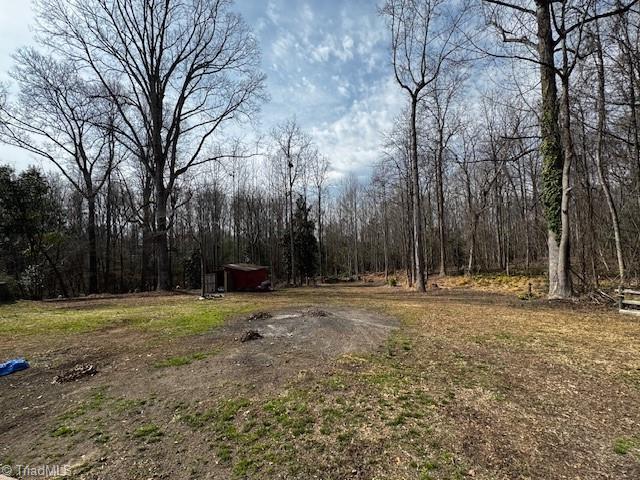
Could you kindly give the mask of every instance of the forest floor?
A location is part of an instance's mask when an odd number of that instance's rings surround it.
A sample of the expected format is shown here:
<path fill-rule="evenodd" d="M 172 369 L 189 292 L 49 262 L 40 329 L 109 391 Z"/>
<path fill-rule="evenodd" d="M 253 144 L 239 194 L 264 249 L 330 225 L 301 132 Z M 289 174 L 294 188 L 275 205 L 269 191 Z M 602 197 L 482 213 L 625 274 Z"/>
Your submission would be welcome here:
<path fill-rule="evenodd" d="M 616 313 L 615 309 L 578 303 L 519 299 L 515 293 L 497 294 L 468 285 L 434 289 L 423 296 L 403 289 L 368 283 L 291 289 L 265 294 L 231 294 L 222 299 L 200 301 L 193 295 L 145 295 L 48 302 L 21 302 L 0 307 L 0 360 L 25 355 L 32 368 L 0 379 L 0 473 L 32 479 L 34 473 L 18 466 L 69 466 L 67 478 L 108 479 L 462 479 L 614 479 L 640 479 L 640 321 Z M 57 374 L 74 372 L 75 365 L 92 365 L 98 371 L 69 382 L 55 382 Z M 263 338 L 242 342 L 245 332 L 258 331 Z"/>

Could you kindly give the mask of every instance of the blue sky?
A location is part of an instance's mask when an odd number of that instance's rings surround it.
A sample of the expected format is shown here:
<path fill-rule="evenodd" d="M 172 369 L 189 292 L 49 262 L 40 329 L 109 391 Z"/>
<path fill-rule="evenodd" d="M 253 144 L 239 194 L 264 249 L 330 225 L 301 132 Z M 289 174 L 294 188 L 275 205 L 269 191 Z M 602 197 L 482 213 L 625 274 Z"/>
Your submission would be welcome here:
<path fill-rule="evenodd" d="M 351 171 L 362 176 L 381 154 L 381 133 L 390 127 L 402 104 L 402 94 L 392 78 L 387 47 L 386 31 L 377 13 L 376 2 L 369 0 L 351 0 L 347 2 L 335 0 L 236 0 L 234 9 L 242 14 L 259 39 L 263 56 L 263 68 L 268 77 L 267 84 L 271 100 L 262 110 L 259 128 L 266 133 L 277 123 L 293 116 L 314 139 L 322 152 L 331 159 L 336 177 Z M 30 26 L 33 22 L 30 3 L 23 0 L 0 0 L 0 78 L 6 80 L 6 72 L 11 66 L 11 55 L 18 47 L 33 43 Z M 41 161 L 13 148 L 0 145 L 0 161 L 12 163 L 20 169 L 30 163 L 42 165 Z"/>
<path fill-rule="evenodd" d="M 268 88 L 272 101 L 264 107 L 262 121 L 265 128 L 293 115 L 313 137 L 323 153 L 330 157 L 335 172 L 343 174 L 350 171 L 362 174 L 380 155 L 381 132 L 389 128 L 402 103 L 401 92 L 393 81 L 387 46 L 387 35 L 374 0 L 351 0 L 347 2 L 334 0 L 272 0 L 266 1 L 238 0 L 236 5 L 259 38 L 263 54 L 263 67 L 268 77 Z"/>

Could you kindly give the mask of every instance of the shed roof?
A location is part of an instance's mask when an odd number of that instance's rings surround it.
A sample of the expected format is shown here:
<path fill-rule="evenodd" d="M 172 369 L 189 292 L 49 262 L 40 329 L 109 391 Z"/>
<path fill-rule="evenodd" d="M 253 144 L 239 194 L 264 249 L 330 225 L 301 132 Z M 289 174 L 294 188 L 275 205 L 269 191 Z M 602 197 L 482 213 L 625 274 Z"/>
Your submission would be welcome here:
<path fill-rule="evenodd" d="M 267 270 L 269 267 L 252 264 L 244 263 L 238 263 L 236 264 L 229 264 L 223 265 L 224 269 L 242 271 L 247 272 L 263 270 Z"/>

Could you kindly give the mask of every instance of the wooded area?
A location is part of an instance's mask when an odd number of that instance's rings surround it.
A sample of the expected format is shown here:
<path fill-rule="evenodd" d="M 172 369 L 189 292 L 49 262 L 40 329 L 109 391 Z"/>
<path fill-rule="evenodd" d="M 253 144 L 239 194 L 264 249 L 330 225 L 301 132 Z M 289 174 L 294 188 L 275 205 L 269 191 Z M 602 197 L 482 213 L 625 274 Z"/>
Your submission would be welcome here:
<path fill-rule="evenodd" d="M 16 51 L 12 80 L 0 93 L 0 139 L 47 160 L 50 171 L 0 169 L 0 272 L 18 296 L 36 298 L 109 292 L 200 287 L 202 275 L 227 262 L 247 262 L 270 266 L 275 281 L 300 284 L 313 277 L 357 277 L 368 271 L 407 277 L 409 285 L 424 292 L 430 274 L 471 274 L 489 271 L 547 273 L 550 298 L 565 298 L 595 288 L 604 280 L 617 285 L 637 284 L 640 267 L 640 132 L 637 96 L 640 88 L 640 14 L 637 1 L 550 0 L 518 1 L 387 0 L 379 11 L 389 31 L 389 72 L 407 100 L 392 129 L 379 134 L 385 152 L 366 175 L 338 175 L 332 168 L 332 152 L 323 152 L 294 118 L 256 137 L 242 134 L 268 99 L 260 66 L 260 48 L 250 28 L 225 0 L 152 1 L 134 0 L 37 0 L 39 46 Z"/>

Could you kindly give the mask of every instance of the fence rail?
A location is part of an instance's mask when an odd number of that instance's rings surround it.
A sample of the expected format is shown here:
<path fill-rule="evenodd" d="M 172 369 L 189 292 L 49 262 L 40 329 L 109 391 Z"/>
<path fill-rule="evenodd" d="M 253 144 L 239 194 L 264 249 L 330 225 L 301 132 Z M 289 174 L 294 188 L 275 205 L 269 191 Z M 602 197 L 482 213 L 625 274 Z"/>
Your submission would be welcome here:
<path fill-rule="evenodd" d="M 619 312 L 622 314 L 628 314 L 633 315 L 640 316 L 640 308 L 635 308 L 640 306 L 640 291 L 636 290 L 619 288 L 618 293 L 618 298 Z"/>

